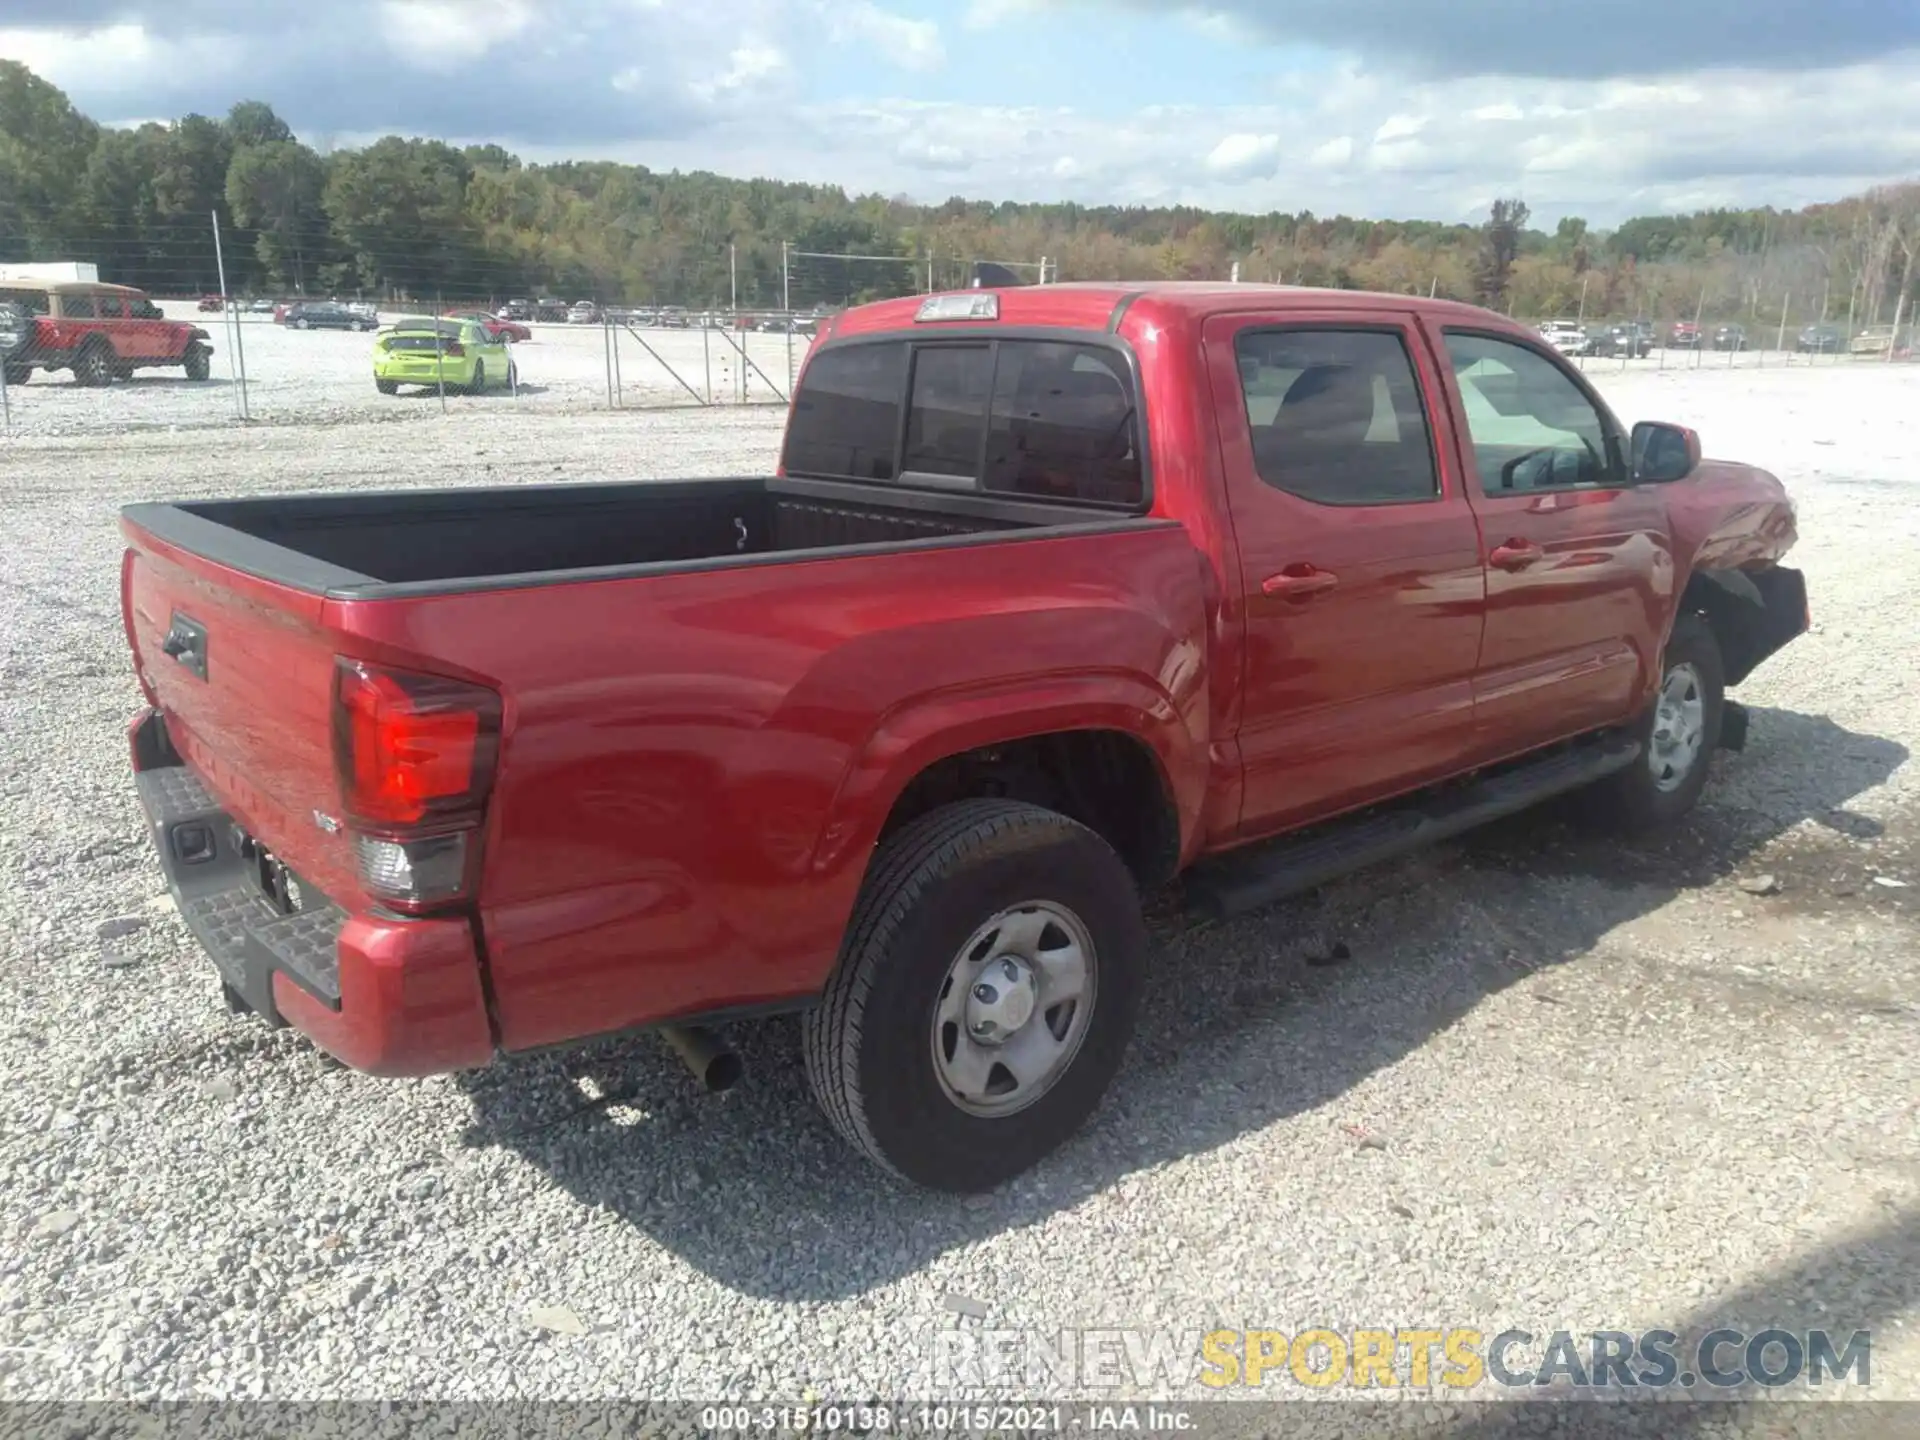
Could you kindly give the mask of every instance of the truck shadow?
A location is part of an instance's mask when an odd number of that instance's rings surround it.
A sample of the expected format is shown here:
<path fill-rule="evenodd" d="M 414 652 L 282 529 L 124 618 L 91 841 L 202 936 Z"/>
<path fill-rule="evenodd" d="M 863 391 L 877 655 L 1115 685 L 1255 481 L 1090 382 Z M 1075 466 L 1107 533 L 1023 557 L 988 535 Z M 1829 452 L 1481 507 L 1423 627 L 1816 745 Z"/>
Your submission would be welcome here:
<path fill-rule="evenodd" d="M 1681 893 L 1743 874 L 1763 846 L 1787 904 L 1864 904 L 1838 878 L 1862 863 L 1851 841 L 1876 837 L 1880 823 L 1846 808 L 1908 759 L 1904 745 L 1847 731 L 1824 717 L 1755 709 L 1747 752 L 1718 757 L 1715 784 L 1688 827 L 1642 848 L 1580 830 L 1550 807 L 1231 922 L 1192 922 L 1168 899 L 1151 906 L 1154 961 L 1130 1058 L 1092 1125 L 1039 1168 L 989 1196 L 964 1199 L 919 1191 L 886 1177 L 840 1142 L 810 1101 L 793 1019 L 742 1027 L 732 1036 L 748 1066 L 745 1082 L 724 1096 L 703 1096 L 662 1045 L 643 1037 L 503 1063 L 461 1078 L 476 1111 L 466 1143 L 507 1148 L 543 1170 L 585 1206 L 604 1207 L 704 1273 L 742 1292 L 799 1302 L 846 1299 L 914 1272 L 947 1250 L 1050 1217 L 1136 1173 L 1206 1151 L 1337 1098 L 1511 984 L 1586 955 L 1614 927 L 1654 912 Z M 1911 891 L 1874 891 L 1920 921 Z"/>
<path fill-rule="evenodd" d="M 1459 1411 L 1426 1429 L 1399 1431 L 1444 1440 L 1550 1435 L 1558 1437 L 1643 1436 L 1656 1440 L 1741 1434 L 1784 1434 L 1779 1403 L 1827 1398 L 1849 1403 L 1821 1406 L 1819 1421 L 1804 1433 L 1871 1440 L 1913 1433 L 1913 1402 L 1874 1400 L 1868 1388 L 1877 1357 L 1868 1352 L 1864 1367 L 1821 1382 L 1824 1398 L 1801 1372 L 1780 1389 L 1749 1383 L 1715 1391 L 1704 1385 L 1661 1393 L 1614 1389 L 1598 1404 L 1569 1404 L 1565 1389 L 1548 1399 L 1518 1399 L 1427 1407 L 1430 1414 Z M 1920 1300 L 1920 1209 L 1887 1203 L 1881 1218 L 1831 1243 L 1805 1253 L 1682 1314 L 1665 1317 L 1659 1326 L 1679 1338 L 1671 1353 L 1689 1367 L 1708 1333 L 1723 1328 L 1751 1337 L 1773 1328 L 1798 1333 L 1826 1330 L 1836 1353 L 1844 1355 L 1855 1332 L 1866 1331 L 1874 1340 L 1889 1335 Z M 1724 1370 L 1746 1370 L 1745 1345 L 1723 1345 L 1712 1357 Z M 1777 1350 L 1767 1363 L 1779 1368 L 1788 1362 Z M 1697 1403 L 1671 1403 L 1682 1396 Z"/>

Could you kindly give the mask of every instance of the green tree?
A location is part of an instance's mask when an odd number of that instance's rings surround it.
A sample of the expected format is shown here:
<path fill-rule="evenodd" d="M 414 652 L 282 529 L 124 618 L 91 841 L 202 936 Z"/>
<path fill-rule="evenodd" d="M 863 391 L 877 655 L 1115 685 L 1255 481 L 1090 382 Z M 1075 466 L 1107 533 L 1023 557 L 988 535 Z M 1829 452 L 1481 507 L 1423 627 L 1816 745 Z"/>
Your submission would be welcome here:
<path fill-rule="evenodd" d="M 225 198 L 236 223 L 254 231 L 254 251 L 263 275 L 304 292 L 311 258 L 324 249 L 327 215 L 322 202 L 327 176 L 319 156 L 298 141 L 284 140 L 247 146 L 235 153 L 225 180 Z"/>
<path fill-rule="evenodd" d="M 16 61 L 0 59 L 0 258 L 26 259 L 69 239 L 80 182 L 99 133 L 98 127 L 75 109 L 66 95 Z"/>
<path fill-rule="evenodd" d="M 230 110 L 224 124 L 228 135 L 235 148 L 285 143 L 294 139 L 293 131 L 266 101 L 248 100 L 236 103 Z"/>
<path fill-rule="evenodd" d="M 1497 309 L 1505 303 L 1514 264 L 1519 254 L 1530 211 L 1524 202 L 1516 199 L 1495 199 L 1488 220 L 1483 227 L 1475 276 L 1476 290 L 1481 303 Z"/>
<path fill-rule="evenodd" d="M 484 266 L 479 264 L 463 202 L 472 171 L 461 152 L 444 142 L 386 137 L 363 150 L 334 156 L 322 201 L 363 285 L 394 288 L 410 294 L 475 292 L 484 289 Z"/>

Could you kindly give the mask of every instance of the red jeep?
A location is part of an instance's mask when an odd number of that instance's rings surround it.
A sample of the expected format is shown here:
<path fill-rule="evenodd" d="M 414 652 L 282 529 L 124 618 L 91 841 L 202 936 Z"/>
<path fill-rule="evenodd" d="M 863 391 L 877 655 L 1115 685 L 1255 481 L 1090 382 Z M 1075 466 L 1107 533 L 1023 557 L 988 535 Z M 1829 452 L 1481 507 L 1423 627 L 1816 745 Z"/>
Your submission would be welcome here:
<path fill-rule="evenodd" d="M 136 369 L 180 366 L 190 381 L 208 380 L 213 352 L 207 330 L 171 320 L 141 290 L 85 281 L 30 286 L 14 283 L 0 286 L 0 311 L 11 318 L 0 324 L 0 359 L 8 385 L 24 385 L 34 370 L 70 370 L 79 385 L 98 386 L 131 376 Z"/>
<path fill-rule="evenodd" d="M 229 1000 L 375 1074 L 426 1074 L 625 1029 L 658 1028 L 710 1086 L 739 1072 L 714 1029 L 775 1010 L 803 1010 L 806 1069 L 830 1120 L 859 1150 L 915 1181 L 960 1190 L 988 1187 L 1041 1158 L 1089 1117 L 1121 1062 L 1150 950 L 1138 898 L 1179 878 L 1191 905 L 1240 911 L 1575 789 L 1597 819 L 1655 832 L 1681 823 L 1747 716 L 1726 693 L 1807 625 L 1792 501 L 1765 470 L 1703 458 L 1694 432 L 1658 422 L 1628 426 L 1541 336 L 1485 309 L 1403 296 L 1259 287 L 1109 284 L 973 292 L 879 303 L 828 319 L 800 377 L 778 474 L 749 477 L 195 500 L 127 507 L 122 608 L 147 707 L 132 725 L 132 761 L 162 867 Z"/>

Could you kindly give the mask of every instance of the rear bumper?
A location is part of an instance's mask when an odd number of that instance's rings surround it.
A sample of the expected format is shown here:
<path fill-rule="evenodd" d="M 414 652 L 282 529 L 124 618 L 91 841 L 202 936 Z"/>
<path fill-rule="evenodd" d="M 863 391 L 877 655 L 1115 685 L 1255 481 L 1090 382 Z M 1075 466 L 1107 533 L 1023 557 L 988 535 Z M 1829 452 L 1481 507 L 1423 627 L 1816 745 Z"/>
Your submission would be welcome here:
<path fill-rule="evenodd" d="M 464 918 L 412 919 L 352 913 L 286 875 L 223 809 L 170 743 L 162 716 L 149 708 L 134 718 L 129 735 L 136 784 L 170 893 L 189 929 L 211 959 L 230 1002 L 277 1027 L 291 1025 L 352 1068 L 383 1075 L 424 1075 L 477 1067 L 491 1061 L 494 1046 L 471 923 Z"/>

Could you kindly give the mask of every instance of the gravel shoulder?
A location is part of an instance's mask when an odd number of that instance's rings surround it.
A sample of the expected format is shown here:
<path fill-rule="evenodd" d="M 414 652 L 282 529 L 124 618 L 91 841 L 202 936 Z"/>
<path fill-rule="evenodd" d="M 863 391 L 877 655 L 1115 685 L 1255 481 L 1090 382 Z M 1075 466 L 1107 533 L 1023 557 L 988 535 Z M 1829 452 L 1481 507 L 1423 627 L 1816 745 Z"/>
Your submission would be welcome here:
<path fill-rule="evenodd" d="M 329 488 L 751 472 L 771 465 L 782 417 L 766 410 L 545 414 L 490 407 L 398 425 L 285 425 L 116 436 L 20 434 L 0 445 L 7 556 L 0 591 L 0 1399 L 215 1397 L 692 1398 L 922 1393 L 936 1333 L 968 1322 L 1031 1329 L 1396 1327 L 1872 1329 L 1875 1398 L 1920 1396 L 1920 696 L 1920 367 L 1598 374 L 1622 416 L 1696 422 L 1711 452 L 1768 463 L 1796 495 L 1816 627 L 1741 688 L 1754 713 L 1749 749 L 1723 758 L 1696 823 L 1663 844 L 1626 850 L 1540 813 L 1228 924 L 1156 914 L 1154 975 L 1132 1057 L 1091 1131 L 1009 1190 L 966 1204 L 894 1186 L 839 1145 L 807 1095 L 791 1024 L 742 1031 L 749 1078 L 728 1096 L 701 1097 L 662 1049 L 643 1039 L 506 1063 L 472 1076 L 380 1081 L 332 1067 L 295 1037 L 224 1015 L 209 970 L 165 900 L 125 769 L 123 723 L 137 702 L 119 630 L 117 506 L 132 500 Z"/>

